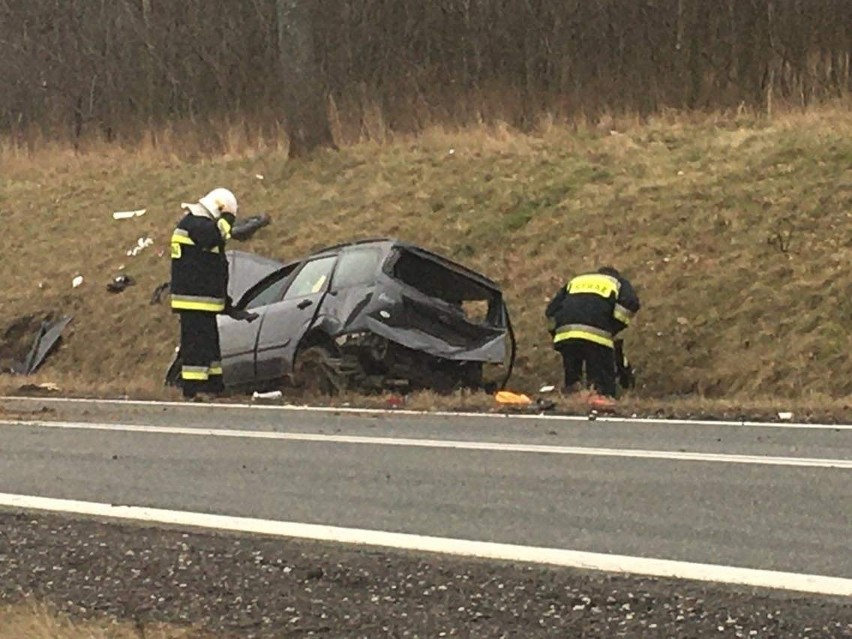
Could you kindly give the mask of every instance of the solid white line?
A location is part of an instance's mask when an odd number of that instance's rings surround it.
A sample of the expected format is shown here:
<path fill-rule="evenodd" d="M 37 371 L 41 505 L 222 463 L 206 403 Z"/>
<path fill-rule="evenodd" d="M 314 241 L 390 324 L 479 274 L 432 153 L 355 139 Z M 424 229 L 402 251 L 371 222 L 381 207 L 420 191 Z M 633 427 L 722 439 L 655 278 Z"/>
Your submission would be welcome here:
<path fill-rule="evenodd" d="M 371 415 L 419 417 L 441 417 L 520 421 L 531 420 L 574 422 L 587 422 L 589 417 L 583 416 L 544 414 L 491 413 L 456 411 L 422 411 L 403 409 L 388 409 L 259 404 L 241 403 L 196 403 L 173 401 L 39 397 L 4 396 L 0 401 L 16 401 L 32 403 L 58 403 L 145 407 L 229 410 L 248 410 L 318 413 L 322 414 Z M 712 420 L 633 418 L 598 416 L 596 423 L 636 425 L 678 425 L 821 430 L 852 430 L 852 424 L 812 424 L 808 423 Z"/>
<path fill-rule="evenodd" d="M 186 436 L 201 436 L 323 443 L 348 444 L 501 452 L 667 460 L 686 462 L 707 462 L 839 469 L 852 469 L 852 460 L 823 458 L 807 458 L 633 449 L 623 449 L 527 444 L 385 437 L 378 437 L 244 430 L 80 422 L 29 422 L 0 420 L 0 426 L 120 432 Z"/>
<path fill-rule="evenodd" d="M 852 597 L 852 579 L 638 557 L 496 543 L 350 528 L 130 506 L 116 506 L 109 504 L 0 493 L 0 507 L 54 512 L 245 533 L 314 540 L 508 561 L 542 564 L 608 572 L 725 583 L 756 587 Z"/>

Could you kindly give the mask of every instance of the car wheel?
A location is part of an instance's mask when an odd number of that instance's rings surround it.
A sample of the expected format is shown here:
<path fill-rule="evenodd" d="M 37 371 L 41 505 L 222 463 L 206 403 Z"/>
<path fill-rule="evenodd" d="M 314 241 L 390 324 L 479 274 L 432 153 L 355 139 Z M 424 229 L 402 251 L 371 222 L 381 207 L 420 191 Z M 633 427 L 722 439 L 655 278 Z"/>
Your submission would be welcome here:
<path fill-rule="evenodd" d="M 319 345 L 313 345 L 300 350 L 296 357 L 293 376 L 296 387 L 309 394 L 334 395 L 343 392 L 346 388 L 345 378 L 341 372 L 341 362 L 339 358 L 334 356 L 326 347 Z"/>

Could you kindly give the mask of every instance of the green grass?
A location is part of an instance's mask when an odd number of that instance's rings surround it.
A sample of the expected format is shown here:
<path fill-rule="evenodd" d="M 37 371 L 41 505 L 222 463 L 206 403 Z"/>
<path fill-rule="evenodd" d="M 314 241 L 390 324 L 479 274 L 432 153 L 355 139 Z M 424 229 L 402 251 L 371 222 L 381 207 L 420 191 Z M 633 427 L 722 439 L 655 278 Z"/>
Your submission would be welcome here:
<path fill-rule="evenodd" d="M 176 323 L 165 306 L 147 305 L 152 288 L 168 278 L 167 242 L 181 204 L 220 184 L 236 191 L 244 215 L 268 210 L 275 221 L 248 242 L 234 246 L 279 258 L 292 258 L 322 246 L 359 237 L 389 235 L 422 244 L 488 274 L 504 285 L 521 346 L 514 386 L 523 390 L 559 381 L 559 362 L 549 345 L 542 314 L 547 299 L 571 274 L 609 262 L 623 270 L 638 286 L 644 309 L 626 335 L 628 352 L 640 370 L 639 399 L 684 396 L 731 398 L 762 396 L 846 398 L 852 393 L 852 364 L 849 359 L 852 274 L 852 112 L 837 108 L 778 118 L 771 122 L 669 117 L 645 124 L 615 124 L 616 131 L 554 126 L 530 136 L 499 128 L 451 132 L 438 130 L 381 145 L 369 143 L 318 154 L 309 161 L 293 162 L 277 150 L 187 160 L 161 152 L 124 152 L 96 149 L 78 157 L 58 150 L 25 157 L 7 151 L 0 167 L 5 287 L 0 327 L 27 313 L 63 308 L 76 315 L 66 343 L 44 370 L 71 385 L 122 384 L 147 387 L 160 381 L 176 339 Z M 104 287 L 121 265 L 139 284 L 119 295 L 109 295 Z M 115 222 L 112 210 L 148 207 L 144 218 Z M 124 255 L 146 233 L 157 243 L 137 258 Z M 71 289 L 71 278 L 79 272 L 87 279 L 83 287 Z"/>

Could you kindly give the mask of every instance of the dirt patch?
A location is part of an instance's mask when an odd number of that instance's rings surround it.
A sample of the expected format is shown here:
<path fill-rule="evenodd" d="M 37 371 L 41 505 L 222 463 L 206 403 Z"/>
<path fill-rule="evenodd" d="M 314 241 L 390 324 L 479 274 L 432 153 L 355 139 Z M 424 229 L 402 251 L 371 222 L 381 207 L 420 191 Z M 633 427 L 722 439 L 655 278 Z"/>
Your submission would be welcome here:
<path fill-rule="evenodd" d="M 4 329 L 0 338 L 0 370 L 9 371 L 13 369 L 15 365 L 21 362 L 25 359 L 33 345 L 33 341 L 44 321 L 51 321 L 56 318 L 54 313 L 37 313 L 17 318 L 10 322 Z"/>

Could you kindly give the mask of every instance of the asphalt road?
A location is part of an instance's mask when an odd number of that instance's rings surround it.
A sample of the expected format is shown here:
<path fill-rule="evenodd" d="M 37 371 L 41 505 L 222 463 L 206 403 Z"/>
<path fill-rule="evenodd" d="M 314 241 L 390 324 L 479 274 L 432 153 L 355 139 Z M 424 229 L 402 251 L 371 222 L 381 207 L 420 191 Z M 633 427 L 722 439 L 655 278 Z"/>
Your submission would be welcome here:
<path fill-rule="evenodd" d="M 71 421 L 104 425 L 97 430 L 8 423 L 0 425 L 0 491 L 10 493 L 427 535 L 852 578 L 852 429 L 836 428 L 761 427 L 530 419 L 442 417 L 176 406 L 45 404 L 52 413 L 37 413 L 42 403 L 4 401 L 8 420 Z M 151 428 L 143 432 L 106 428 L 110 425 L 143 425 Z M 828 459 L 840 461 L 840 467 L 812 467 Z M 691 459 L 667 458 L 666 454 L 697 453 Z M 201 430 L 169 433 L 176 427 Z M 257 433 L 279 433 L 259 439 Z"/>

